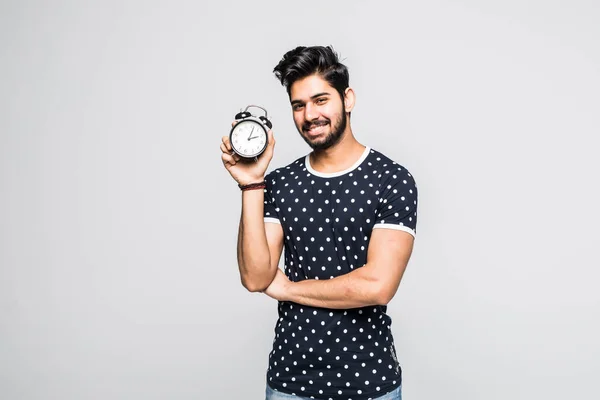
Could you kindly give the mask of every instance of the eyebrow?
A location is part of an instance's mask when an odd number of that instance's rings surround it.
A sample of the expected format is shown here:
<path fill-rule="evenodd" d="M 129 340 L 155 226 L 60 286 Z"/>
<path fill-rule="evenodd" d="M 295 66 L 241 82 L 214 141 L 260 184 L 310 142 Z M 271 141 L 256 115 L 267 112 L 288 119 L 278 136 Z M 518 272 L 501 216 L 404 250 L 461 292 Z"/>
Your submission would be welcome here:
<path fill-rule="evenodd" d="M 328 96 L 332 95 L 328 92 L 321 92 L 310 97 L 311 100 L 313 100 L 319 97 L 324 96 Z M 300 100 L 293 100 L 292 102 L 291 100 L 291 105 L 300 104 L 304 103 Z"/>

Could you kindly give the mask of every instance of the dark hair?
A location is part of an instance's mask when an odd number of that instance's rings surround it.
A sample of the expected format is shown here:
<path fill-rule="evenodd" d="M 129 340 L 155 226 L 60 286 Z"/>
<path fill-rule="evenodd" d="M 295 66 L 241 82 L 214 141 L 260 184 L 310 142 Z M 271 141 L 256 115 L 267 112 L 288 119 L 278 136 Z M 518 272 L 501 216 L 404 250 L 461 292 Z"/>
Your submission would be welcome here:
<path fill-rule="evenodd" d="M 290 95 L 290 88 L 294 82 L 314 74 L 317 74 L 330 84 L 339 94 L 343 101 L 344 97 L 344 91 L 349 85 L 349 75 L 347 67 L 339 61 L 339 55 L 334 51 L 332 46 L 310 46 L 312 47 L 299 46 L 292 50 L 288 51 L 274 69 L 273 72 L 280 81 L 282 85 L 286 87 L 288 95 Z"/>

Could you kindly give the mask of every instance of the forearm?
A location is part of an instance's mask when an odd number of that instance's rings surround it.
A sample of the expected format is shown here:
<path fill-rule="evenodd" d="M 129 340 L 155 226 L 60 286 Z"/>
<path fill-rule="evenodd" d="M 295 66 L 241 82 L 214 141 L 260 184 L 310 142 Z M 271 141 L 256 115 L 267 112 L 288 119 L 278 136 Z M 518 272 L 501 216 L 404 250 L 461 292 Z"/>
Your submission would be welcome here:
<path fill-rule="evenodd" d="M 249 190 L 242 192 L 242 211 L 238 236 L 238 243 L 237 250 L 239 270 L 242 283 L 249 291 L 259 291 L 264 289 L 271 283 L 273 276 L 270 265 L 270 254 L 265 231 L 263 215 L 264 199 L 264 194 L 262 190 Z"/>
<path fill-rule="evenodd" d="M 310 279 L 297 282 L 290 282 L 285 291 L 285 300 L 309 306 L 337 309 L 357 308 L 372 305 L 386 304 L 389 300 L 385 297 L 385 291 L 381 282 L 371 273 L 368 264 L 347 274 L 326 280 L 316 280 Z"/>

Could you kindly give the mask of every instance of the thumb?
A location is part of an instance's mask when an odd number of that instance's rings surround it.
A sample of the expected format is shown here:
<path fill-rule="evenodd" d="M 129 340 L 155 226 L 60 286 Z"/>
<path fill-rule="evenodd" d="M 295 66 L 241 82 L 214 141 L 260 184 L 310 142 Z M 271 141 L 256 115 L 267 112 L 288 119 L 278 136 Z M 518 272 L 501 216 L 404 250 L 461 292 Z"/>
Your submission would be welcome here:
<path fill-rule="evenodd" d="M 266 150 L 265 148 L 265 152 L 269 154 L 269 156 L 272 156 L 275 143 L 274 135 L 272 130 L 269 130 L 268 133 L 268 144 Z"/>

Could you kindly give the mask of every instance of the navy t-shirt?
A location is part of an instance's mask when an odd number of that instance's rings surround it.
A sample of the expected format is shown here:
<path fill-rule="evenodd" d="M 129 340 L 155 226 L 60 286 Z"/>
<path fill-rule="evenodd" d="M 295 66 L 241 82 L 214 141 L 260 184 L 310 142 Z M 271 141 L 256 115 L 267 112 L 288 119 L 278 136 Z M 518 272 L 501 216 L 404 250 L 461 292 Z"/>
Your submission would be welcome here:
<path fill-rule="evenodd" d="M 348 273 L 366 264 L 368 244 L 373 229 L 382 228 L 402 230 L 415 236 L 417 217 L 417 189 L 412 175 L 404 168 L 379 152 L 366 147 L 360 159 L 349 169 L 335 173 L 320 173 L 311 168 L 308 155 L 299 159 L 285 167 L 274 170 L 266 176 L 264 218 L 267 223 L 281 223 L 284 234 L 284 272 L 290 280 L 329 279 Z M 275 337 L 269 359 L 267 382 L 270 387 L 281 392 L 317 399 L 340 399 L 365 400 L 381 396 L 397 388 L 401 383 L 401 369 L 397 359 L 386 306 L 372 306 L 343 310 L 304 306 L 293 302 L 278 302 L 279 317 L 275 327 Z"/>

